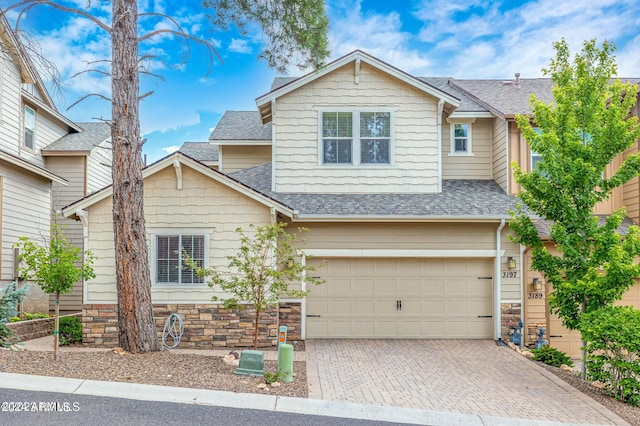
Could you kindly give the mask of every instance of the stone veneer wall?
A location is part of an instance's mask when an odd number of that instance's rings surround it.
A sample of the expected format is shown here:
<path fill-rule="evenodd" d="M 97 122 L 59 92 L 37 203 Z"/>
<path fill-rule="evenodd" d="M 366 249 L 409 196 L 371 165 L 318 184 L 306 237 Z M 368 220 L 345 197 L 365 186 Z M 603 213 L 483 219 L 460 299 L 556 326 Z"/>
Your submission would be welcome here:
<path fill-rule="evenodd" d="M 8 328 L 14 331 L 21 341 L 26 341 L 52 335 L 55 318 L 51 317 L 49 318 L 45 318 L 21 321 L 6 324 Z M 62 315 L 60 318 L 67 316 L 80 316 L 79 312 L 78 314 Z"/>
<path fill-rule="evenodd" d="M 194 348 L 253 347 L 253 321 L 255 314 L 254 309 L 238 310 L 226 310 L 216 304 L 154 304 L 154 315 L 159 338 L 161 338 L 166 319 L 173 313 L 180 315 L 184 324 L 184 333 L 179 344 L 179 348 Z M 115 304 L 93 304 L 83 306 L 82 320 L 83 326 L 83 343 L 94 346 L 107 347 L 118 347 L 117 309 Z M 278 309 L 272 309 L 262 314 L 259 323 L 259 334 L 258 347 L 276 346 L 279 323 L 288 326 L 288 339 L 293 340 L 300 339 L 301 308 L 299 303 L 285 303 Z"/>
<path fill-rule="evenodd" d="M 501 303 L 501 325 L 502 341 L 510 341 L 511 331 L 511 327 L 517 327 L 519 322 L 522 318 L 522 303 Z M 524 331 L 526 334 L 526 329 Z"/>

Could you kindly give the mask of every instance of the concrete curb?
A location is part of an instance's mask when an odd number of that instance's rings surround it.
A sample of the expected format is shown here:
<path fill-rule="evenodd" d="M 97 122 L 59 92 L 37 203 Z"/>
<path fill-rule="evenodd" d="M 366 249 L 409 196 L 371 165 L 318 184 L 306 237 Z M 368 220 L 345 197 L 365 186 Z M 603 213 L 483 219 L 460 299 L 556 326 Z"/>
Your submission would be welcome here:
<path fill-rule="evenodd" d="M 31 391 L 50 392 L 118 398 L 146 401 L 204 405 L 302 414 L 410 424 L 437 425 L 518 426 L 522 425 L 547 426 L 571 425 L 566 423 L 547 422 L 528 419 L 506 418 L 424 410 L 318 400 L 267 395 L 236 393 L 221 391 L 159 386 L 155 385 L 109 382 L 89 380 L 8 373 L 0 373 L 0 388 L 18 389 Z"/>

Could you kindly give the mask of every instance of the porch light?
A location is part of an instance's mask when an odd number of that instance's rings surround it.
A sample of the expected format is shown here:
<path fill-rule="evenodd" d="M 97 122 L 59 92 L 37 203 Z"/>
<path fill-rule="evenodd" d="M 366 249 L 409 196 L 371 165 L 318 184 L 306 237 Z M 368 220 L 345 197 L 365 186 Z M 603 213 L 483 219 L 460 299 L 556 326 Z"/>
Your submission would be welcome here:
<path fill-rule="evenodd" d="M 542 280 L 539 278 L 533 278 L 533 286 L 536 291 L 538 291 L 542 289 Z"/>
<path fill-rule="evenodd" d="M 514 257 L 508 257 L 507 261 L 507 265 L 508 269 L 515 269 L 516 267 L 516 261 Z"/>

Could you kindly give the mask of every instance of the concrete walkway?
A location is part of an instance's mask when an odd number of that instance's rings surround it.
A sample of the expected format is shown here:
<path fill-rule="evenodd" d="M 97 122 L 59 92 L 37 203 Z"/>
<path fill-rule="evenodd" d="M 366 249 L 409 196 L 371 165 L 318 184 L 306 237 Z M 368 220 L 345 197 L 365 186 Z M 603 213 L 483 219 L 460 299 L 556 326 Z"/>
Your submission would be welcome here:
<path fill-rule="evenodd" d="M 369 404 L 493 416 L 502 416 L 581 424 L 627 424 L 626 422 L 600 404 L 564 382 L 551 373 L 506 347 L 499 347 L 492 341 L 448 340 L 306 340 L 309 397 L 315 399 Z"/>

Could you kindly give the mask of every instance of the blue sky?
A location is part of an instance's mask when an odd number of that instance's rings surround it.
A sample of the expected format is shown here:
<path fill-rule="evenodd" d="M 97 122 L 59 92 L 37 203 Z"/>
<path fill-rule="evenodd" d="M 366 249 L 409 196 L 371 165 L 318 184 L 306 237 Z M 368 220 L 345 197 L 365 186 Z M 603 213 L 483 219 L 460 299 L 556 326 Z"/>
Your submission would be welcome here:
<path fill-rule="evenodd" d="M 534 1 L 512 0 L 327 0 L 326 5 L 330 23 L 329 37 L 332 60 L 356 49 L 361 49 L 415 76 L 449 76 L 459 78 L 512 78 L 517 71 L 524 78 L 539 77 L 553 55 L 552 43 L 564 37 L 575 53 L 586 39 L 608 40 L 616 42 L 619 76 L 640 78 L 640 3 L 636 0 L 538 0 Z M 267 92 L 276 73 L 257 58 L 263 45 L 259 28 L 250 28 L 246 37 L 234 31 L 223 32 L 211 27 L 199 2 L 139 0 L 140 10 L 165 13 L 171 16 L 190 34 L 210 40 L 216 47 L 224 63 L 216 61 L 208 75 L 209 61 L 201 48 L 192 45 L 192 56 L 187 65 L 179 69 L 170 65 L 179 62 L 180 46 L 174 38 L 166 36 L 145 44 L 141 49 L 163 59 L 147 63 L 148 71 L 164 76 L 165 81 L 150 77 L 142 78 L 142 91 L 155 91 L 141 103 L 141 123 L 148 163 L 154 161 L 177 149 L 184 141 L 206 141 L 225 110 L 256 110 L 255 98 Z M 110 57 L 110 46 L 106 34 L 87 19 L 64 16 L 47 7 L 38 7 L 30 11 L 23 21 L 23 28 L 35 34 L 46 57 L 57 65 L 65 84 L 61 96 L 52 93 L 61 112 L 76 122 L 110 117 L 110 104 L 94 96 L 67 111 L 67 107 L 83 96 L 93 93 L 109 96 L 110 81 L 95 73 L 84 73 L 87 69 L 104 66 L 98 61 Z M 104 20 L 109 21 L 110 2 L 79 0 L 61 2 L 83 8 L 90 4 L 90 12 Z M 141 32 L 166 27 L 166 21 L 146 20 L 141 23 Z M 289 75 L 302 75 L 302 71 L 291 68 Z M 3 7 L 16 1 L 0 0 Z"/>

